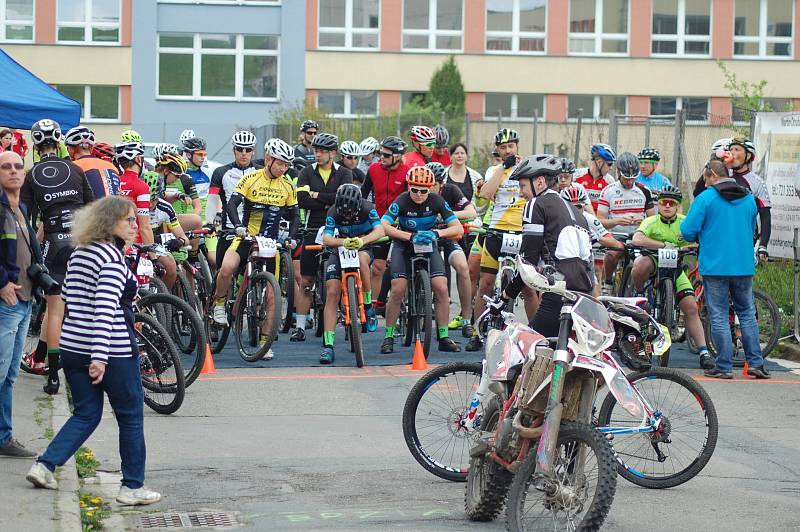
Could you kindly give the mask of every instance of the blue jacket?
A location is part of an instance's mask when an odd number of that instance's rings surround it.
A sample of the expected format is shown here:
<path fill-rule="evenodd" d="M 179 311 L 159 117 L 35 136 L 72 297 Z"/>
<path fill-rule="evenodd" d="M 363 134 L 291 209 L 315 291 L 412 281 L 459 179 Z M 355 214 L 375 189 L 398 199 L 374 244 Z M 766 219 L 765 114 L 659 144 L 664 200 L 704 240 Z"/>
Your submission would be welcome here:
<path fill-rule="evenodd" d="M 4 191 L 0 188 L 0 288 L 4 287 L 9 282 L 17 282 L 20 271 L 17 261 L 17 241 L 16 222 L 7 197 Z M 32 246 L 32 262 L 42 262 L 40 248 L 32 228 L 28 224 L 28 238 Z M 24 204 L 20 203 L 20 209 L 27 220 L 27 211 Z"/>
<path fill-rule="evenodd" d="M 708 188 L 696 197 L 681 225 L 681 232 L 685 241 L 699 243 L 699 271 L 702 276 L 752 276 L 755 272 L 754 247 L 753 239 L 757 226 L 758 209 L 753 195 L 736 183 L 733 179 L 727 178 Z"/>

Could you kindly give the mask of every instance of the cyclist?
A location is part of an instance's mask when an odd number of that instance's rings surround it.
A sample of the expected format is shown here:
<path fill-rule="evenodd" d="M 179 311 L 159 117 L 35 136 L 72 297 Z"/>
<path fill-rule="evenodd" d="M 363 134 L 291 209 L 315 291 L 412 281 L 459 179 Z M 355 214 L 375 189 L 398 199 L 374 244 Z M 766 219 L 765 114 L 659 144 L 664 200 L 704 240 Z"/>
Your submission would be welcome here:
<path fill-rule="evenodd" d="M 249 258 L 249 249 L 240 245 L 243 237 L 247 235 L 261 235 L 279 241 L 280 222 L 281 218 L 290 220 L 289 238 L 282 243 L 288 248 L 294 247 L 294 238 L 299 224 L 296 189 L 286 174 L 293 157 L 293 150 L 288 144 L 276 137 L 266 142 L 265 159 L 266 167 L 244 175 L 237 184 L 226 208 L 226 213 L 235 229 L 236 236 L 229 245 L 220 263 L 216 281 L 215 303 L 213 310 L 213 319 L 217 324 L 227 325 L 225 301 L 233 276 Z M 241 218 L 239 214 L 239 205 L 243 204 Z M 271 358 L 271 350 L 265 358 Z"/>
<path fill-rule="evenodd" d="M 361 158 L 358 165 L 358 169 L 362 171 L 365 176 L 370 165 L 375 162 L 378 162 L 380 143 L 373 137 L 368 137 L 363 139 L 359 146 L 360 150 Z"/>
<path fill-rule="evenodd" d="M 177 214 L 183 217 L 189 216 L 193 219 L 199 219 L 201 204 L 193 179 L 187 174 L 188 164 L 183 156 L 168 149 L 156 160 L 156 171 L 163 176 L 165 186 L 164 197 L 172 206 Z"/>
<path fill-rule="evenodd" d="M 92 188 L 93 194 L 96 199 L 110 195 L 117 195 L 119 191 L 119 176 L 118 171 L 114 165 L 93 155 L 92 150 L 95 144 L 95 133 L 85 127 L 80 126 L 69 129 L 64 139 L 69 154 L 74 163 L 82 169 Z"/>
<path fill-rule="evenodd" d="M 554 266 L 558 274 L 563 277 L 567 289 L 587 293 L 591 293 L 594 284 L 590 274 L 590 265 L 592 257 L 589 229 L 585 218 L 581 216 L 561 198 L 557 190 L 557 181 L 563 167 L 562 161 L 553 155 L 546 154 L 529 156 L 519 163 L 509 178 L 519 182 L 521 194 L 532 197 L 525 205 L 523 216 L 523 239 L 520 250 L 521 255 L 529 264 L 538 265 L 541 261 L 548 265 Z M 543 295 L 539 307 L 529 326 L 547 337 L 558 336 L 560 316 L 563 302 L 560 296 L 548 292 Z M 509 300 L 516 297 L 524 285 L 521 272 L 517 271 L 511 283 L 491 305 L 493 312 L 499 312 Z"/>
<path fill-rule="evenodd" d="M 449 311 L 449 300 L 443 260 L 437 249 L 437 239 L 457 236 L 464 232 L 455 215 L 441 196 L 430 193 L 435 181 L 433 173 L 429 168 L 422 166 L 408 169 L 407 181 L 410 190 L 399 195 L 381 219 L 385 232 L 393 241 L 390 264 L 391 282 L 391 295 L 386 306 L 386 333 L 381 348 L 383 354 L 392 353 L 394 348 L 394 333 L 400 310 L 400 304 L 406 292 L 409 274 L 408 269 L 410 256 L 415 253 L 414 245 L 432 245 L 430 260 L 431 287 L 435 297 L 435 319 L 438 330 L 438 350 L 445 352 L 460 352 L 460 346 L 450 338 L 447 323 Z M 435 229 L 438 215 L 446 226 L 444 229 Z"/>
<path fill-rule="evenodd" d="M 501 253 L 503 233 L 514 233 L 518 234 L 522 232 L 522 211 L 527 199 L 521 192 L 520 183 L 515 179 L 509 178 L 520 159 L 518 155 L 519 135 L 515 130 L 504 128 L 497 132 L 494 139 L 496 148 L 503 162 L 486 170 L 486 179 L 479 192 L 479 197 L 494 201 L 488 227 L 492 232 L 486 234 L 483 243 L 480 262 L 480 276 L 478 286 L 478 295 L 474 304 L 474 315 L 479 317 L 485 308 L 484 295 L 489 295 L 493 290 L 499 266 L 498 259 Z M 533 291 L 526 287 L 522 290 L 525 298 L 525 305 L 529 318 L 534 315 L 537 302 Z M 477 351 L 483 346 L 476 330 L 466 347 L 466 351 Z"/>
<path fill-rule="evenodd" d="M 433 129 L 435 136 L 435 147 L 431 157 L 432 162 L 438 162 L 445 166 L 449 166 L 451 163 L 451 155 L 448 146 L 450 139 L 450 134 L 446 127 L 440 124 L 436 124 Z"/>
<path fill-rule="evenodd" d="M 361 152 L 360 146 L 353 141 L 343 141 L 339 147 L 338 153 L 341 157 L 338 163 L 351 171 L 352 173 L 353 182 L 359 186 L 363 185 L 366 175 L 359 169 L 359 159 Z"/>
<path fill-rule="evenodd" d="M 448 324 L 448 329 L 455 328 L 461 328 L 464 337 L 471 338 L 474 331 L 471 320 L 472 314 L 471 305 L 472 297 L 471 282 L 465 253 L 458 241 L 447 239 L 440 241 L 440 247 L 447 262 L 456 274 L 461 313 Z M 469 200 L 464 196 L 459 187 L 453 184 L 444 182 L 448 172 L 441 163 L 432 162 L 425 165 L 433 172 L 435 181 L 430 193 L 440 195 L 455 214 L 458 220 L 473 220 L 477 215 L 475 208 Z M 444 229 L 446 226 L 442 221 L 438 221 L 435 229 Z M 462 240 L 464 235 L 458 235 Z"/>
<path fill-rule="evenodd" d="M 626 151 L 619 158 L 617 162 L 617 174 L 619 181 L 608 186 L 601 193 L 598 203 L 597 217 L 606 228 L 617 233 L 624 233 L 630 238 L 644 219 L 655 214 L 655 208 L 650 190 L 635 182 L 640 171 L 637 157 Z M 622 253 L 614 251 L 608 251 L 605 256 L 603 268 L 603 292 L 609 294 L 613 293 L 613 286 L 612 277 Z"/>
<path fill-rule="evenodd" d="M 20 202 L 26 205 L 29 222 L 36 227 L 37 219 L 41 219 L 41 229 L 43 233 L 42 254 L 43 261 L 53 279 L 59 283 L 64 282 L 68 261 L 74 249 L 71 242 L 71 228 L 75 211 L 95 199 L 92 189 L 82 169 L 72 162 L 58 157 L 59 147 L 63 137 L 59 124 L 51 119 L 42 119 L 31 126 L 31 133 L 34 149 L 41 159 L 28 172 L 20 192 Z M 49 375 L 43 391 L 51 395 L 57 393 L 60 384 L 58 375 L 61 326 L 64 315 L 64 305 L 61 294 L 46 295 L 47 309 L 47 323 L 42 328 L 46 342 L 41 338 L 34 357 L 35 362 L 43 362 L 46 353 L 49 364 Z"/>
<path fill-rule="evenodd" d="M 594 215 L 595 213 L 588 195 L 581 184 L 574 181 L 573 177 L 577 169 L 573 161 L 567 158 L 562 158 L 562 172 L 559 174 L 558 185 L 559 190 L 562 191 L 572 187 L 582 190 L 584 194 L 580 195 L 584 203 L 582 211 Z"/>
<path fill-rule="evenodd" d="M 370 264 L 371 258 L 365 246 L 384 236 L 384 230 L 377 212 L 372 204 L 362 198 L 360 189 L 356 184 L 348 183 L 339 187 L 336 193 L 334 206 L 329 209 L 326 216 L 323 237 L 323 245 L 336 248 L 343 246 L 348 249 L 358 249 L 361 267 L 362 292 L 367 320 L 366 325 L 369 333 L 377 330 L 377 317 L 371 303 Z M 326 296 L 324 314 L 323 350 L 320 359 L 320 364 L 332 364 L 335 358 L 334 347 L 335 330 L 341 292 L 341 271 L 338 253 L 334 252 L 330 256 L 325 266 L 325 284 Z M 358 303 L 351 301 L 351 306 Z"/>
<path fill-rule="evenodd" d="M 301 125 L 301 142 L 294 146 L 294 153 L 296 157 L 303 157 L 310 163 L 315 162 L 315 156 L 312 144 L 314 136 L 318 133 L 319 127 L 318 123 L 313 120 L 305 120 Z"/>
<path fill-rule="evenodd" d="M 191 206 L 187 205 L 185 206 L 175 205 L 177 214 L 183 214 L 193 212 L 198 215 L 202 212 L 210 185 L 210 176 L 207 172 L 207 144 L 205 140 L 196 136 L 186 140 L 182 144 L 184 155 L 188 162 L 188 167 L 185 172 L 192 180 L 196 191 L 196 195 L 199 200 L 196 205 L 193 200 Z M 189 193 L 185 189 L 183 193 Z M 192 196 L 192 200 L 197 199 Z"/>
<path fill-rule="evenodd" d="M 424 126 L 412 126 L 410 134 L 411 143 L 415 151 L 405 154 L 404 159 L 404 163 L 410 168 L 417 166 L 422 166 L 432 161 L 432 157 L 436 143 L 436 137 L 434 131 L 430 127 Z"/>
<path fill-rule="evenodd" d="M 591 146 L 591 160 L 587 169 L 577 170 L 577 174 L 574 181 L 583 186 L 586 190 L 591 202 L 591 206 L 594 212 L 598 213 L 598 203 L 602 190 L 615 181 L 610 171 L 616 159 L 616 155 L 613 149 L 609 145 L 598 143 Z"/>
<path fill-rule="evenodd" d="M 182 247 L 188 245 L 189 241 L 179 221 L 178 216 L 171 204 L 162 197 L 164 190 L 164 182 L 162 176 L 155 172 L 146 172 L 143 177 L 143 181 L 148 185 L 150 192 L 149 214 L 150 226 L 154 236 L 170 233 L 175 236 L 164 244 L 166 249 L 173 253 L 180 251 Z"/>
<path fill-rule="evenodd" d="M 380 153 L 380 161 L 372 164 L 369 168 L 366 179 L 362 187 L 362 197 L 367 198 L 373 193 L 374 203 L 379 216 L 383 216 L 392 202 L 406 189 L 406 181 L 405 177 L 409 169 L 403 162 L 403 155 L 407 146 L 403 140 L 395 136 L 388 136 L 381 142 Z M 389 249 L 389 242 L 383 242 L 373 246 L 373 256 L 371 285 L 374 293 L 380 293 L 375 303 L 376 311 L 381 312 L 388 288 L 388 281 L 383 283 Z"/>
<path fill-rule="evenodd" d="M 718 160 L 725 162 L 727 160 L 731 158 L 731 153 L 727 150 L 732 138 L 721 138 L 714 142 L 712 146 L 709 161 Z M 706 189 L 705 178 L 705 172 L 701 172 L 701 174 L 695 185 L 693 192 L 693 197 L 696 197 Z"/>
<path fill-rule="evenodd" d="M 671 181 L 656 170 L 660 161 L 660 153 L 656 148 L 645 147 L 638 153 L 638 157 L 640 168 L 640 173 L 637 177 L 636 182 L 647 187 L 656 197 L 662 189 L 671 185 Z"/>
<path fill-rule="evenodd" d="M 111 163 L 117 174 L 119 173 L 119 170 L 114 163 L 114 157 L 115 153 L 114 146 L 103 142 L 97 142 L 92 146 L 91 151 L 92 155 L 107 162 Z M 117 176 L 117 188 L 119 187 L 118 180 L 119 176 Z"/>
<path fill-rule="evenodd" d="M 188 140 L 196 137 L 194 130 L 190 129 L 186 129 L 181 132 L 181 133 L 179 137 L 179 144 L 182 145 Z"/>
<path fill-rule="evenodd" d="M 119 140 L 123 143 L 127 143 L 129 142 L 142 144 L 142 138 L 140 134 L 134 130 L 129 129 L 122 132 Z"/>

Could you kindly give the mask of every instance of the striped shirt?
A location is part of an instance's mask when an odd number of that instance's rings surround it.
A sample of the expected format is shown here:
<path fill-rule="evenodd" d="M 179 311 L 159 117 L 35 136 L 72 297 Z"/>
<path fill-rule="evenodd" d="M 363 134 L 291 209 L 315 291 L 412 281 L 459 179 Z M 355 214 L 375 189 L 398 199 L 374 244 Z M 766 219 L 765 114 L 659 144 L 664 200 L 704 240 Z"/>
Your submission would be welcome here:
<path fill-rule="evenodd" d="M 91 359 L 106 362 L 109 357 L 131 357 L 136 350 L 136 343 L 131 320 L 126 320 L 125 311 L 121 301 L 126 285 L 135 278 L 125 262 L 122 252 L 113 243 L 93 243 L 87 246 L 76 248 L 68 262 L 66 277 L 62 287 L 62 296 L 66 304 L 66 314 L 62 328 L 60 347 L 75 353 L 89 355 Z"/>

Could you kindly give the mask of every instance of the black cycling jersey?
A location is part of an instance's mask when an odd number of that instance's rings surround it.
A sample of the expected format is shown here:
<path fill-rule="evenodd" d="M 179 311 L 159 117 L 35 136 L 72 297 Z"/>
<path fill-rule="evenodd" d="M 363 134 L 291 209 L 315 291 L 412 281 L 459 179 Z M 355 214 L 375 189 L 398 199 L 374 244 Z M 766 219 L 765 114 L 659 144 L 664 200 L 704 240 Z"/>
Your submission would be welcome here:
<path fill-rule="evenodd" d="M 310 162 L 315 162 L 315 156 L 313 148 L 305 145 L 301 143 L 294 146 L 294 157 L 300 157 L 304 158 Z"/>
<path fill-rule="evenodd" d="M 361 199 L 361 210 L 351 219 L 345 220 L 338 213 L 335 206 L 329 209 L 326 217 L 324 233 L 333 236 L 334 231 L 338 229 L 339 238 L 352 237 L 359 237 L 370 233 L 373 229 L 381 224 L 380 219 L 374 206 L 371 202 Z"/>
<path fill-rule="evenodd" d="M 357 184 L 359 187 L 363 185 L 366 179 L 366 173 L 357 167 L 351 169 L 353 181 L 353 183 Z"/>
<path fill-rule="evenodd" d="M 217 194 L 220 198 L 222 210 L 221 212 L 222 222 L 222 228 L 227 230 L 234 229 L 228 218 L 226 210 L 227 203 L 234 191 L 236 186 L 243 175 L 261 168 L 263 168 L 263 164 L 258 164 L 256 161 L 245 167 L 240 167 L 234 162 L 215 168 L 212 175 L 209 190 L 209 194 Z M 243 205 L 240 205 L 239 213 L 240 219 L 243 218 Z"/>
<path fill-rule="evenodd" d="M 329 208 L 334 204 L 337 190 L 341 185 L 352 183 L 352 174 L 350 170 L 334 162 L 327 180 L 323 179 L 319 171 L 318 163 L 313 163 L 302 170 L 297 182 L 297 198 L 299 206 L 307 211 L 305 221 L 307 229 L 317 229 L 325 224 L 325 219 Z M 311 198 L 310 192 L 317 192 L 317 198 Z"/>
<path fill-rule="evenodd" d="M 20 193 L 20 199 L 27 207 L 30 221 L 35 224 L 40 212 L 44 234 L 67 234 L 71 232 L 74 212 L 95 198 L 90 185 L 82 169 L 70 161 L 59 158 L 55 155 L 47 155 L 29 170 Z"/>
<path fill-rule="evenodd" d="M 442 184 L 438 194 L 442 197 L 454 213 L 462 210 L 469 204 L 469 200 L 465 197 L 460 189 L 457 185 L 448 183 Z M 437 223 L 436 228 L 442 228 L 447 225 L 440 219 Z"/>
<path fill-rule="evenodd" d="M 428 193 L 428 197 L 423 203 L 419 204 L 413 201 L 408 192 L 404 192 L 391 204 L 382 218 L 390 223 L 398 222 L 399 229 L 413 233 L 426 230 L 434 230 L 439 215 L 445 225 L 457 219 L 450 207 L 443 197 L 437 194 Z"/>

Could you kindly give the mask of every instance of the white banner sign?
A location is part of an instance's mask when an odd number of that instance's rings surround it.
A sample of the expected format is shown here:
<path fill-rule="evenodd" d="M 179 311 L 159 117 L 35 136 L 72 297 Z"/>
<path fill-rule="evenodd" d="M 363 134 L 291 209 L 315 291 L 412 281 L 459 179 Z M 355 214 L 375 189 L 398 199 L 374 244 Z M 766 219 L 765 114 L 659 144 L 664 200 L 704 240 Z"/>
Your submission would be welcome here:
<path fill-rule="evenodd" d="M 770 256 L 786 258 L 793 258 L 793 230 L 800 225 L 800 148 L 800 112 L 780 112 L 776 113 L 758 113 L 755 125 L 754 141 L 756 146 L 757 159 L 753 171 L 764 179 L 768 187 L 772 203 L 771 216 L 771 236 L 769 246 Z"/>

